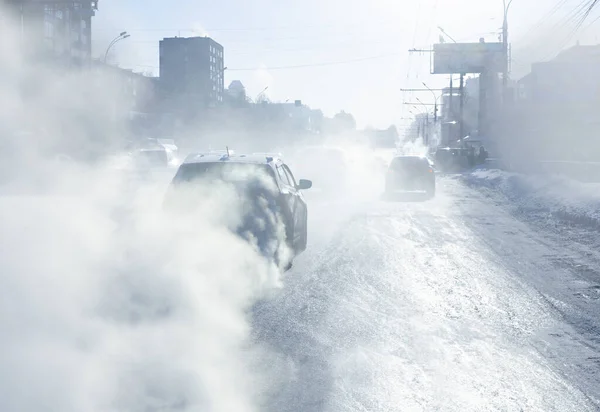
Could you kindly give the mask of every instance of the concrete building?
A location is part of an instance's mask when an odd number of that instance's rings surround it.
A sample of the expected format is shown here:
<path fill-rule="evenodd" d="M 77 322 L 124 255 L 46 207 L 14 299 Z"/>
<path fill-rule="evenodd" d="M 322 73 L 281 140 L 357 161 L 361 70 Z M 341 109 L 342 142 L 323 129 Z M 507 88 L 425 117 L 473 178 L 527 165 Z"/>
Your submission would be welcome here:
<path fill-rule="evenodd" d="M 91 64 L 92 40 L 92 19 L 98 9 L 98 0 L 3 0 L 15 14 L 15 21 L 18 22 L 24 49 L 30 57 L 53 61 L 58 64 L 68 67 L 87 67 Z"/>
<path fill-rule="evenodd" d="M 510 137 L 511 145 L 530 157 L 535 156 L 544 160 L 591 160 L 598 161 L 600 157 L 600 143 L 597 143 L 600 126 L 600 114 L 598 110 L 600 103 L 600 45 L 585 46 L 577 45 L 562 52 L 552 60 L 532 64 L 530 73 L 517 82 L 516 100 L 506 113 L 504 124 L 504 135 Z"/>
<path fill-rule="evenodd" d="M 590 109 L 592 104 L 595 108 L 600 101 L 600 77 L 597 72 L 600 67 L 600 45 L 586 46 L 578 45 L 564 51 L 555 58 L 549 61 L 532 64 L 531 73 L 526 76 L 519 81 L 519 97 L 523 100 L 548 107 L 552 106 L 559 110 L 581 110 L 583 106 Z"/>
<path fill-rule="evenodd" d="M 188 38 L 174 37 L 160 40 L 160 78 L 161 86 L 166 98 L 172 101 L 177 101 L 189 109 L 215 107 L 223 103 L 224 87 L 224 57 L 223 46 L 208 37 L 194 37 Z"/>

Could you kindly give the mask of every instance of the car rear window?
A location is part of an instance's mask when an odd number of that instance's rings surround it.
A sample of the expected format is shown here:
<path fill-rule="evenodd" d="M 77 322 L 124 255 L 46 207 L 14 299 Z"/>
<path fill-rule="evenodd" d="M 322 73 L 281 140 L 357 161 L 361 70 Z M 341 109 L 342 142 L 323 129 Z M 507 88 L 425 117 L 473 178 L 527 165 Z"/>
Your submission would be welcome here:
<path fill-rule="evenodd" d="M 245 182 L 257 179 L 261 177 L 267 176 L 275 181 L 274 171 L 268 165 L 258 164 L 230 163 L 231 162 L 208 162 L 204 163 L 193 163 L 181 165 L 173 180 L 174 184 L 193 181 L 197 179 L 203 179 L 218 180 L 228 182 Z"/>
<path fill-rule="evenodd" d="M 429 163 L 426 158 L 416 157 L 397 157 L 392 160 L 390 167 L 392 170 L 399 171 L 420 171 L 425 170 L 430 167 Z"/>

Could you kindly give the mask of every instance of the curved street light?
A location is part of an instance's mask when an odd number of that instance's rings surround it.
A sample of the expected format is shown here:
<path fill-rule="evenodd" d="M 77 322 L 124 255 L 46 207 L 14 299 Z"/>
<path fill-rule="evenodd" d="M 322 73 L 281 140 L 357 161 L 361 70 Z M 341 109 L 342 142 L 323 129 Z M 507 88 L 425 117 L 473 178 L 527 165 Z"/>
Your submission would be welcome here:
<path fill-rule="evenodd" d="M 104 62 L 106 65 L 108 55 L 113 46 L 120 41 L 128 38 L 131 36 L 125 31 L 119 34 L 115 39 L 113 39 L 107 48 L 104 58 Z"/>
<path fill-rule="evenodd" d="M 269 86 L 267 86 L 256 96 L 255 101 L 255 103 L 258 103 L 258 99 L 262 97 L 260 96 L 263 96 L 265 92 L 269 89 Z"/>
<path fill-rule="evenodd" d="M 508 81 L 509 62 L 508 51 L 508 12 L 513 0 L 503 0 L 504 13 L 503 16 L 502 38 L 503 46 L 503 51 L 505 62 L 505 67 L 503 75 L 503 97 L 506 98 L 506 92 Z"/>
<path fill-rule="evenodd" d="M 427 106 L 417 97 L 416 98 L 417 102 L 419 102 L 425 109 L 425 113 L 424 111 L 425 116 L 424 133 L 424 144 L 427 145 L 429 144 L 429 110 Z"/>
<path fill-rule="evenodd" d="M 443 93 L 438 96 L 436 96 L 435 92 L 424 82 L 421 83 L 432 93 L 432 94 L 435 100 L 434 111 L 434 123 L 438 122 L 437 121 L 438 106 L 438 102 L 439 98 L 443 95 Z"/>

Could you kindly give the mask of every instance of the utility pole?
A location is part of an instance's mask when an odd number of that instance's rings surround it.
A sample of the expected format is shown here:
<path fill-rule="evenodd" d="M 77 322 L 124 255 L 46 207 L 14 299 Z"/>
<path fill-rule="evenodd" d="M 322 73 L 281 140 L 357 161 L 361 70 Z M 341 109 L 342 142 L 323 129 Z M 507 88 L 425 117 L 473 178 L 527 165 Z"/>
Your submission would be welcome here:
<path fill-rule="evenodd" d="M 454 91 L 453 86 L 453 76 L 451 73 L 450 78 L 450 88 L 449 105 L 448 112 L 450 116 L 450 121 L 455 120 L 454 118 L 453 105 L 453 95 Z"/>
<path fill-rule="evenodd" d="M 454 104 L 454 83 L 453 85 L 454 78 L 454 74 L 450 74 L 450 96 L 448 96 L 448 113 L 446 119 L 444 119 L 446 122 L 449 121 L 451 122 L 455 120 L 453 102 Z M 456 131 L 456 127 L 448 128 L 447 126 L 442 128 L 442 139 L 445 144 L 447 144 L 455 140 Z M 446 136 L 444 136 L 444 129 L 445 131 Z"/>
<path fill-rule="evenodd" d="M 459 138 L 461 142 L 464 137 L 464 74 L 461 73 L 460 76 L 460 120 L 459 118 L 460 124 L 460 134 Z"/>
<path fill-rule="evenodd" d="M 429 114 L 430 113 L 426 112 L 426 117 L 425 119 L 426 125 L 424 138 L 424 142 L 425 146 L 428 146 L 429 142 L 429 129 L 430 131 L 429 122 Z"/>
<path fill-rule="evenodd" d="M 505 105 L 507 97 L 508 79 L 509 62 L 508 45 L 508 12 L 513 0 L 506 1 L 508 0 L 503 0 L 504 11 L 503 20 L 502 36 L 503 46 L 503 56 L 504 60 L 503 71 L 503 81 L 502 96 L 502 100 Z"/>
<path fill-rule="evenodd" d="M 422 83 L 427 89 L 429 91 L 432 93 L 435 103 L 434 108 L 434 125 L 437 124 L 438 103 L 438 98 L 443 96 L 443 93 L 438 96 L 436 96 L 434 90 L 430 88 L 429 87 L 425 82 L 422 82 Z"/>
<path fill-rule="evenodd" d="M 483 70 L 479 76 L 479 103 L 478 120 L 478 124 L 479 136 L 487 136 L 488 134 L 488 86 L 491 82 L 491 76 L 487 70 Z"/>

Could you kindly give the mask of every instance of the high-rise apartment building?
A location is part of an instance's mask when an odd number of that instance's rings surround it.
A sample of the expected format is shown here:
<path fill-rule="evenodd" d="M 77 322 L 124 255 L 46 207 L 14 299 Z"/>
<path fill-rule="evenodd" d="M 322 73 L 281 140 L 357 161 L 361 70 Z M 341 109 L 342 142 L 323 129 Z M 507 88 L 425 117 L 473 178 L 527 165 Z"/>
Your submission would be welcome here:
<path fill-rule="evenodd" d="M 208 37 L 195 37 L 187 38 L 176 37 L 172 38 L 166 38 L 160 41 L 160 81 L 162 90 L 168 97 L 185 99 L 186 104 L 190 104 L 196 107 L 215 107 L 223 102 L 224 86 L 224 59 L 223 46 Z"/>
<path fill-rule="evenodd" d="M 92 31 L 92 18 L 98 8 L 98 0 L 4 0 L 14 14 L 26 52 L 33 56 L 43 59 L 49 59 L 66 66 L 87 66 L 91 63 Z"/>

